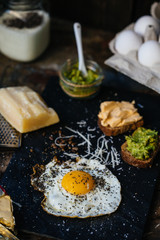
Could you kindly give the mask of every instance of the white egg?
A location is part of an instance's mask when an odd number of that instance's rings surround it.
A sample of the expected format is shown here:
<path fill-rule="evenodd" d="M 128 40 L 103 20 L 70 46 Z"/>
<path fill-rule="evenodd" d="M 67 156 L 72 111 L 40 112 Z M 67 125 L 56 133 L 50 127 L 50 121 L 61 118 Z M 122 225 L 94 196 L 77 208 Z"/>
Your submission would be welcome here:
<path fill-rule="evenodd" d="M 117 52 L 123 55 L 127 54 L 131 51 L 136 50 L 138 50 L 142 43 L 143 42 L 141 36 L 140 36 L 132 30 L 125 30 L 123 31 L 116 37 L 115 42 L 115 48 Z"/>
<path fill-rule="evenodd" d="M 81 159 L 76 162 L 71 161 L 67 161 L 61 164 L 54 160 L 53 160 L 45 166 L 36 165 L 33 169 L 34 169 L 34 174 L 32 175 L 31 182 L 34 188 L 40 191 L 42 191 L 45 197 L 41 204 L 43 208 L 47 213 L 58 216 L 84 218 L 89 217 L 93 217 L 101 215 L 109 214 L 116 211 L 121 201 L 121 186 L 119 181 L 105 165 L 100 164 L 98 160 L 93 160 Z"/>
<path fill-rule="evenodd" d="M 138 52 L 138 60 L 141 64 L 145 66 L 150 67 L 158 63 L 160 64 L 160 43 L 156 42 L 158 41 L 151 40 L 146 42 L 140 47 L 140 48 Z"/>
<path fill-rule="evenodd" d="M 134 26 L 134 31 L 142 36 L 146 35 L 145 34 L 146 28 L 149 26 L 153 26 L 157 34 L 159 34 L 160 30 L 160 26 L 158 22 L 159 21 L 157 21 L 151 16 L 148 15 L 140 17 L 135 23 Z"/>

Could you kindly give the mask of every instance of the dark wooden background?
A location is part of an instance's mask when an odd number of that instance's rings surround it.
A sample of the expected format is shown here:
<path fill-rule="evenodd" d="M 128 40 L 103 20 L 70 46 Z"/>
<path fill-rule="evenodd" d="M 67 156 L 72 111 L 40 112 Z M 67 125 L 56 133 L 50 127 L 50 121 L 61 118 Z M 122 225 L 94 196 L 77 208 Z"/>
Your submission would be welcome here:
<path fill-rule="evenodd" d="M 38 0 L 43 2 L 43 7 L 50 13 L 51 17 L 60 18 L 64 20 L 67 20 L 75 22 L 77 21 L 84 25 L 88 27 L 100 29 L 108 31 L 115 32 L 122 30 L 126 26 L 132 22 L 136 21 L 139 17 L 145 15 L 150 14 L 150 6 L 157 0 L 77 0 L 55 0 L 57 1 L 51 0 Z M 8 0 L 0 0 L 0 11 L 3 6 Z"/>
<path fill-rule="evenodd" d="M 116 32 L 122 29 L 130 23 L 134 21 L 143 15 L 150 14 L 150 8 L 151 4 L 156 1 L 150 0 L 78 0 L 80 1 L 74 0 L 60 0 L 56 1 L 52 0 L 44 0 L 44 4 L 52 16 L 59 17 L 65 20 L 78 21 L 87 26 L 90 27 L 101 29 L 108 31 Z"/>

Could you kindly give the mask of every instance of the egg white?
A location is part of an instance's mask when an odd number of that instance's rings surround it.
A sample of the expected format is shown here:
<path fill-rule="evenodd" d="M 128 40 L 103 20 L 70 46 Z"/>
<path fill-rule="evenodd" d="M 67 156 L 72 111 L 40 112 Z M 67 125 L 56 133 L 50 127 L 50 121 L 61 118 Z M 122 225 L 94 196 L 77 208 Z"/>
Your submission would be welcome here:
<path fill-rule="evenodd" d="M 121 201 L 121 186 L 118 180 L 106 166 L 99 163 L 99 161 L 95 160 L 80 159 L 79 161 L 75 162 L 71 161 L 67 161 L 61 164 L 59 164 L 54 160 L 47 164 L 41 174 L 37 177 L 34 172 L 31 182 L 34 187 L 39 190 L 43 192 L 45 197 L 42 203 L 42 207 L 47 213 L 52 214 L 57 216 L 72 217 L 86 218 L 87 217 L 93 217 L 101 215 L 110 214 L 116 211 Z M 87 172 L 93 177 L 95 181 L 95 188 L 86 194 L 82 195 L 75 195 L 68 192 L 61 186 L 61 182 L 65 174 L 69 172 L 74 170 L 78 170 Z"/>

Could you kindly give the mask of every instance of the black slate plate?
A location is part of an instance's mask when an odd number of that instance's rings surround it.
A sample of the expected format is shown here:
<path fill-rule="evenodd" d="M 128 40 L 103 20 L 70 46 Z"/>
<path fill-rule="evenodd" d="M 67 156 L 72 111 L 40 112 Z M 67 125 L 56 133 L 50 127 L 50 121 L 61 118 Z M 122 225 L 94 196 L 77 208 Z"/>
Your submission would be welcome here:
<path fill-rule="evenodd" d="M 156 182 L 159 172 L 160 165 L 158 161 L 159 153 L 151 169 L 139 169 L 128 165 L 121 160 L 120 164 L 113 169 L 110 165 L 109 168 L 118 178 L 121 183 L 122 189 L 122 201 L 117 211 L 109 216 L 103 216 L 94 218 L 82 219 L 74 219 L 52 216 L 43 211 L 40 205 L 43 198 L 42 193 L 34 190 L 30 183 L 30 176 L 32 173 L 32 168 L 36 163 L 45 164 L 49 162 L 53 157 L 54 153 L 52 145 L 55 131 L 59 130 L 68 135 L 69 133 L 65 125 L 84 133 L 87 131 L 87 127 L 96 128 L 95 133 L 97 138 L 102 135 L 97 126 L 97 117 L 100 102 L 107 100 L 123 100 L 130 101 L 135 100 L 140 113 L 144 116 L 145 126 L 160 131 L 160 117 L 159 106 L 160 100 L 159 96 L 152 96 L 149 94 L 143 94 L 124 89 L 122 90 L 123 86 L 134 89 L 135 85 L 139 89 L 143 89 L 143 86 L 134 83 L 129 79 L 132 85 L 128 84 L 128 79 L 121 75 L 115 80 L 114 76 L 109 76 L 114 78 L 111 89 L 108 86 L 108 75 L 107 75 L 100 93 L 95 99 L 85 100 L 78 100 L 72 99 L 65 95 L 60 88 L 58 82 L 58 78 L 51 78 L 43 94 L 43 96 L 49 106 L 54 107 L 61 119 L 61 123 L 34 132 L 23 135 L 23 144 L 21 149 L 17 150 L 12 159 L 0 183 L 11 197 L 14 202 L 14 213 L 16 221 L 17 229 L 25 230 L 42 234 L 46 234 L 61 239 L 97 239 L 118 240 L 122 239 L 137 240 L 142 238 L 144 227 L 151 202 Z M 113 137 L 113 143 L 119 153 L 120 147 L 124 140 L 124 135 Z M 86 120 L 87 125 L 81 126 L 78 122 Z M 114 88 L 114 81 L 118 82 L 117 86 L 121 89 Z M 93 141 L 93 147 L 96 147 L 96 137 Z M 83 152 L 85 149 L 81 148 L 79 151 Z"/>

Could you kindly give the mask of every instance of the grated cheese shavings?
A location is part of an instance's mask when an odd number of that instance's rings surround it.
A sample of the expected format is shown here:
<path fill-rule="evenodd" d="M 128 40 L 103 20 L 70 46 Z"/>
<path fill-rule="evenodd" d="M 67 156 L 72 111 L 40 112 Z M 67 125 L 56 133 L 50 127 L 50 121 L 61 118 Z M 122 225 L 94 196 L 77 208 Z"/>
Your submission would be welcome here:
<path fill-rule="evenodd" d="M 96 131 L 96 127 L 94 128 L 90 128 L 88 125 L 87 131 Z"/>
<path fill-rule="evenodd" d="M 61 136 L 61 135 L 55 139 L 55 144 L 58 146 L 63 147 L 61 146 L 65 146 L 68 144 L 64 143 L 66 144 L 59 143 L 56 141 L 63 139 L 69 138 L 78 137 L 76 135 L 66 136 Z"/>
<path fill-rule="evenodd" d="M 111 166 L 114 168 L 120 164 L 120 156 L 116 149 L 113 145 L 113 139 L 114 138 L 110 137 L 109 138 L 104 135 L 102 135 L 97 139 L 96 143 L 96 147 L 95 149 L 91 140 L 95 138 L 96 136 L 90 133 L 86 132 L 86 134 L 85 135 L 78 131 L 66 126 L 67 129 L 73 133 L 74 133 L 74 135 L 62 137 L 62 136 L 57 137 L 55 140 L 55 144 L 59 147 L 59 143 L 57 143 L 58 139 L 63 138 L 67 138 L 74 137 L 78 138 L 79 137 L 82 141 L 82 142 L 77 144 L 77 146 L 86 146 L 85 151 L 84 149 L 84 154 L 81 154 L 69 152 L 63 152 L 63 154 L 72 158 L 76 158 L 78 157 L 91 159 L 95 159 L 100 161 L 100 163 Z M 67 145 L 65 144 L 64 144 L 65 146 Z"/>
<path fill-rule="evenodd" d="M 91 145 L 91 142 L 87 141 L 89 140 L 77 130 L 74 130 L 68 127 L 66 127 L 67 129 L 75 133 L 76 133 L 81 137 L 87 142 L 88 142 L 89 145 Z"/>
<path fill-rule="evenodd" d="M 72 158 L 73 159 L 79 157 L 79 155 L 77 154 L 64 152 L 63 154 Z"/>

